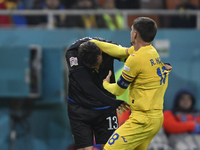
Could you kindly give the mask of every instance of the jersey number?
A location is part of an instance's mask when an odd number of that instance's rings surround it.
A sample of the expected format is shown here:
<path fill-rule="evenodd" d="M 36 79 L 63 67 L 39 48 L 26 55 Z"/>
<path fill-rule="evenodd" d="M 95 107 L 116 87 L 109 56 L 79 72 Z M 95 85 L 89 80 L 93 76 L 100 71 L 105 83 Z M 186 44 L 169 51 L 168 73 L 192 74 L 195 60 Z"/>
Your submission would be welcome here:
<path fill-rule="evenodd" d="M 109 126 L 108 130 L 111 130 L 119 128 L 118 127 L 118 121 L 116 116 L 112 116 L 114 117 L 107 117 L 106 120 L 109 120 Z M 112 121 L 113 119 L 114 123 Z"/>
<path fill-rule="evenodd" d="M 161 67 L 157 68 L 157 75 L 161 78 L 160 83 L 161 86 L 163 82 L 164 85 L 165 84 L 165 80 L 166 76 L 167 73 L 163 71 L 167 70 L 166 69 L 164 65 L 162 68 L 162 73 L 160 68 Z M 163 73 L 164 72 L 164 75 Z"/>

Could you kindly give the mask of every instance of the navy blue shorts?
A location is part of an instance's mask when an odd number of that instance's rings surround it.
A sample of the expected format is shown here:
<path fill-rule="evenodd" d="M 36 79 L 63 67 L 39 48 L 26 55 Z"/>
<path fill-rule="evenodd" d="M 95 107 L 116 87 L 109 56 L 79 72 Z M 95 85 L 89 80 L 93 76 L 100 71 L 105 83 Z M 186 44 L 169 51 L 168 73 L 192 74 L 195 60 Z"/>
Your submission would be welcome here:
<path fill-rule="evenodd" d="M 111 108 L 96 110 L 88 108 L 85 108 L 81 106 L 70 101 L 68 101 L 68 114 L 71 126 L 71 128 L 76 148 L 82 148 L 90 146 L 93 146 L 94 137 L 95 137 L 96 143 L 99 144 L 106 144 L 107 141 L 112 134 L 118 127 L 118 121 L 117 116 L 116 109 Z"/>

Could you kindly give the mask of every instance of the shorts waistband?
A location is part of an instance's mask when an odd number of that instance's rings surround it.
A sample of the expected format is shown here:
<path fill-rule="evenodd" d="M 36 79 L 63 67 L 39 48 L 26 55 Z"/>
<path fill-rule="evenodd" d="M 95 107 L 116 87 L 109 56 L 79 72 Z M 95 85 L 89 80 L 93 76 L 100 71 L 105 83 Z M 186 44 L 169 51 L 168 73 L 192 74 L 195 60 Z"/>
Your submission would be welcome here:
<path fill-rule="evenodd" d="M 134 115 L 135 114 L 147 116 L 151 118 L 159 118 L 163 116 L 163 110 L 156 110 L 142 111 L 138 111 L 132 110 L 131 113 L 131 115 Z"/>
<path fill-rule="evenodd" d="M 96 110 L 100 110 L 110 108 L 110 106 L 105 106 L 103 107 L 90 107 L 90 109 Z M 70 96 L 67 96 L 68 100 L 76 104 L 78 104 L 70 98 L 68 97 Z"/>

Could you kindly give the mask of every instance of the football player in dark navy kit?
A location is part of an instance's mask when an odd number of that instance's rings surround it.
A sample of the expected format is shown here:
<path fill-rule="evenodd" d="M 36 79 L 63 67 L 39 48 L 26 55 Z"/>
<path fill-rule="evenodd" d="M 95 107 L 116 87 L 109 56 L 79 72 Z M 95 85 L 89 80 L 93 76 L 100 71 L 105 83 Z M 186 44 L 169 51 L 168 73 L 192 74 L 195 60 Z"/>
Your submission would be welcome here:
<path fill-rule="evenodd" d="M 85 49 L 84 53 L 87 53 L 87 49 L 93 49 L 100 48 L 93 42 L 87 42 L 93 39 L 107 43 L 113 43 L 104 39 L 98 38 L 92 38 L 86 37 L 75 42 L 69 47 L 66 53 L 66 59 L 68 66 L 69 71 L 68 106 L 68 114 L 74 139 L 75 145 L 78 150 L 93 150 L 93 140 L 95 135 L 96 144 L 101 144 L 102 148 L 112 134 L 118 127 L 118 122 L 117 118 L 116 109 L 119 110 L 125 111 L 125 109 L 129 109 L 128 107 L 129 105 L 123 101 L 117 100 L 115 96 L 105 90 L 102 85 L 103 79 L 106 77 L 109 70 L 113 71 L 113 67 L 114 59 L 121 59 L 119 58 L 115 58 L 104 53 L 103 49 L 101 49 L 102 55 L 94 53 L 93 57 L 83 61 L 88 63 L 84 65 L 80 59 L 82 52 L 78 53 L 79 48 L 83 45 Z M 111 83 L 115 83 L 115 78 L 113 74 L 111 77 Z M 124 49 L 123 58 L 128 57 Z M 99 56 L 103 57 L 101 59 L 94 56 Z M 94 64 L 95 61 L 96 63 L 98 59 L 98 64 Z"/>

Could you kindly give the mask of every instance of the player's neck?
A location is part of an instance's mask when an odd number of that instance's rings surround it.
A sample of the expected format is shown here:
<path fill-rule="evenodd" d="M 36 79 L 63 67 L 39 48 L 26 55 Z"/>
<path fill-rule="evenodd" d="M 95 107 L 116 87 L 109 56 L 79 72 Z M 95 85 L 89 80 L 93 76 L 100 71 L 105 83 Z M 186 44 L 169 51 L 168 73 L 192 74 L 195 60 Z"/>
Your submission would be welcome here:
<path fill-rule="evenodd" d="M 151 43 L 146 42 L 142 41 L 137 41 L 139 42 L 135 42 L 134 48 L 136 52 L 137 51 L 142 47 L 149 46 Z"/>

